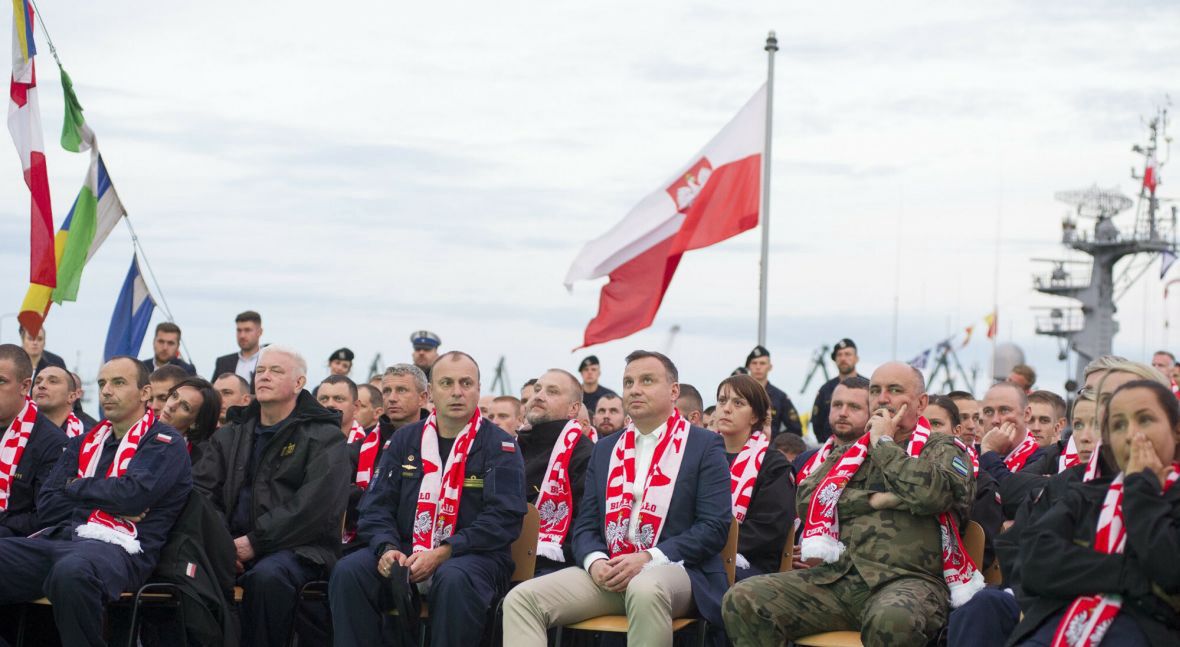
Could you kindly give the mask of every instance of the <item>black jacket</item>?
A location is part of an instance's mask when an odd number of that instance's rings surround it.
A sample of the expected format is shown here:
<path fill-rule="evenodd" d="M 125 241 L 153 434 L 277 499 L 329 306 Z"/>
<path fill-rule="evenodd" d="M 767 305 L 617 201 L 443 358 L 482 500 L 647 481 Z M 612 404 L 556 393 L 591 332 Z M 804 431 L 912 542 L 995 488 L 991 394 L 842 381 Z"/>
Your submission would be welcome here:
<path fill-rule="evenodd" d="M 151 581 L 171 583 L 179 588 L 189 644 L 231 647 L 238 645 L 238 626 L 232 610 L 236 555 L 232 539 L 222 523 L 220 514 L 206 496 L 193 492 L 175 525 L 163 550 Z"/>
<path fill-rule="evenodd" d="M 225 373 L 236 373 L 237 363 L 238 363 L 239 353 L 235 352 L 216 358 L 213 371 L 209 378 L 210 382 L 214 381 L 219 376 Z M 252 372 L 249 381 L 250 386 L 250 392 L 254 393 L 254 376 Z"/>
<path fill-rule="evenodd" d="M 62 453 L 68 441 L 66 434 L 42 414 L 38 413 L 23 454 L 12 478 L 7 511 L 0 512 L 0 537 L 27 536 L 40 528 L 36 515 L 36 501 L 41 490 Z"/>
<path fill-rule="evenodd" d="M 770 400 L 772 417 L 771 431 L 772 437 L 783 431 L 790 432 L 802 436 L 802 425 L 795 407 L 789 397 L 784 392 L 768 382 L 766 388 Z"/>
<path fill-rule="evenodd" d="M 178 366 L 184 370 L 188 375 L 193 376 L 197 375 L 194 365 L 186 362 L 182 360 L 178 357 L 174 357 L 166 364 Z M 148 370 L 149 374 L 156 369 L 154 356 L 140 360 Z"/>
<path fill-rule="evenodd" d="M 1093 547 L 1098 520 L 1110 483 L 1110 478 L 1100 478 L 1088 483 L 1071 483 L 1060 500 L 1030 525 L 1022 540 L 1024 559 L 1021 567 L 1024 591 L 1033 597 L 1024 610 L 1024 618 L 1010 637 L 1009 644 L 1014 644 L 1029 635 L 1047 619 L 1062 612 L 1079 596 L 1101 593 L 1122 595 L 1121 613 L 1132 618 L 1154 646 L 1180 644 L 1180 597 L 1180 564 L 1175 557 L 1180 551 L 1180 489 L 1174 487 L 1161 496 L 1161 485 L 1155 475 L 1147 471 L 1126 476 L 1123 505 L 1126 534 L 1126 550 L 1122 555 L 1098 553 Z"/>
<path fill-rule="evenodd" d="M 465 467 L 465 480 L 459 503 L 455 531 L 445 542 L 451 546 L 452 557 L 475 552 L 492 557 L 510 572 L 512 560 L 509 546 L 519 536 L 526 509 L 523 462 L 514 438 L 484 419 L 470 447 Z M 421 421 L 403 427 L 393 434 L 389 448 L 383 453 L 377 473 L 360 505 L 357 541 L 365 543 L 378 553 L 388 543 L 407 555 L 411 553 L 418 495 L 422 478 L 421 439 L 425 422 Z"/>
<path fill-rule="evenodd" d="M 256 401 L 245 407 L 231 407 L 227 413 L 227 422 L 208 440 L 194 469 L 194 486 L 210 497 L 230 526 L 242 487 L 251 486 L 251 516 L 253 528 L 247 535 L 258 558 L 288 548 L 308 562 L 330 569 L 341 554 L 340 523 L 345 510 L 351 476 L 345 440 L 340 430 L 339 413 L 322 407 L 305 390 L 300 393 L 294 411 L 280 423 L 262 452 L 252 485 L 246 482 L 260 418 L 260 404 Z"/>
<path fill-rule="evenodd" d="M 795 517 L 795 486 L 791 477 L 790 465 L 784 456 L 776 449 L 769 447 L 764 456 L 762 465 L 755 483 L 744 522 L 740 525 L 738 551 L 749 563 L 752 568 L 763 574 L 777 573 L 788 534 L 792 530 Z M 738 454 L 726 454 L 731 467 Z"/>
<path fill-rule="evenodd" d="M 980 471 L 986 471 L 1003 487 L 1005 482 L 1014 474 L 1022 472 L 1029 469 L 1045 455 L 1047 449 L 1038 447 L 1030 456 L 1022 469 L 1015 472 L 1010 471 L 1004 461 L 1006 456 L 994 451 L 983 452 L 979 457 Z"/>
<path fill-rule="evenodd" d="M 1025 468 L 1014 473 L 1004 480 L 999 490 L 1003 505 L 1005 519 L 1014 519 L 1018 509 L 1030 496 L 1044 488 L 1049 478 L 1058 473 L 1058 463 L 1064 449 L 1063 443 L 1059 441 L 1045 448 L 1039 458 L 1026 464 Z"/>
<path fill-rule="evenodd" d="M 545 476 L 551 452 L 568 420 L 558 420 L 539 424 L 529 430 L 518 433 L 517 440 L 523 456 L 525 473 L 526 495 L 528 502 L 535 505 Z M 583 495 L 585 474 L 595 443 L 583 435 L 575 446 L 570 460 L 569 471 L 572 493 L 573 509 L 569 511 L 570 523 L 563 546 L 565 558 L 564 564 L 558 563 L 541 556 L 537 556 L 537 567 L 539 571 L 550 572 L 566 566 L 573 565 L 572 534 L 572 520 Z"/>
<path fill-rule="evenodd" d="M 145 578 L 154 566 L 175 521 L 185 506 L 192 488 L 191 467 L 183 436 L 166 423 L 157 421 L 144 435 L 123 476 L 115 478 L 105 478 L 120 442 L 112 433 L 102 448 L 96 474 L 103 476 L 76 479 L 80 449 L 88 435 L 83 435 L 70 439 L 40 492 L 37 501 L 39 526 L 50 527 L 45 537 L 74 540 L 73 529 L 86 522 L 95 508 L 114 515 L 133 516 L 146 512 L 145 518 L 136 524 L 139 543 L 143 552 L 130 557 L 139 570 L 138 575 Z"/>

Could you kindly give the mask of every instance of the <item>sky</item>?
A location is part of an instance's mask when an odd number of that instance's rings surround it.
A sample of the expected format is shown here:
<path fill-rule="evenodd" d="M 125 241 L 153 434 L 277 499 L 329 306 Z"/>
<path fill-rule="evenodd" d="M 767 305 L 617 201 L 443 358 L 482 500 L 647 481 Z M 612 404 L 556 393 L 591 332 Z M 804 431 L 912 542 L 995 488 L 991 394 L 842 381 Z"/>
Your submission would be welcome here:
<path fill-rule="evenodd" d="M 409 333 L 426 328 L 481 362 L 485 392 L 503 355 L 512 389 L 550 367 L 573 369 L 587 352 L 600 356 L 607 387 L 620 385 L 625 354 L 637 348 L 669 351 L 685 380 L 709 395 L 757 342 L 759 234 L 756 230 L 684 257 L 653 326 L 628 338 L 572 353 L 596 309 L 601 280 L 565 289 L 561 280 L 582 245 L 607 230 L 710 140 L 766 79 L 765 33 L 776 29 L 780 46 L 776 61 L 771 179 L 768 338 L 776 382 L 806 411 L 820 382 L 801 388 L 816 348 L 848 336 L 857 341 L 864 371 L 892 358 L 905 360 L 983 318 L 998 303 L 1000 341 L 1019 345 L 1045 387 L 1059 390 L 1067 375 L 1055 339 L 1034 335 L 1035 307 L 1061 304 L 1030 289 L 1032 275 L 1047 269 L 1030 259 L 1062 256 L 1060 219 L 1070 210 L 1053 193 L 1097 184 L 1135 195 L 1131 146 L 1146 137 L 1144 119 L 1165 102 L 1180 74 L 1180 5 L 1161 1 L 1030 3 L 602 2 L 587 6 L 515 1 L 434 5 L 358 2 L 328 13 L 321 2 L 184 3 L 58 3 L 42 0 L 41 13 L 75 88 L 173 319 L 182 327 L 187 356 L 204 375 L 217 356 L 235 351 L 233 317 L 246 308 L 263 313 L 264 341 L 295 346 L 307 357 L 313 382 L 323 377 L 330 352 L 344 345 L 356 351 L 359 378 L 378 352 L 384 364 L 410 359 Z M 112 309 L 131 257 L 131 235 L 120 225 L 85 269 L 78 302 L 50 310 L 47 346 L 88 379 L 96 374 Z M 28 198 L 16 154 L 0 152 L 0 341 L 13 342 L 28 275 Z M 1180 342 L 1164 325 L 1180 313 L 1152 268 L 1120 302 L 1115 351 L 1137 360 Z M 87 170 L 88 156 L 59 148 L 62 102 L 58 74 L 39 28 L 38 80 L 56 225 L 63 220 Z M 985 384 L 991 348 L 978 330 L 959 358 Z M 1160 194 L 1172 196 L 1167 165 Z"/>

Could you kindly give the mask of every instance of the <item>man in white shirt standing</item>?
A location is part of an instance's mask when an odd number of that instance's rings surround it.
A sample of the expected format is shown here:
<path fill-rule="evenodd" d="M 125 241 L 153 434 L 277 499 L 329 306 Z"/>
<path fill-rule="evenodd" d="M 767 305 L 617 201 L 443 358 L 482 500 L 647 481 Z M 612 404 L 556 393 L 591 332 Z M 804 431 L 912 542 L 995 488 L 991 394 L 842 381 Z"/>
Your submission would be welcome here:
<path fill-rule="evenodd" d="M 504 604 L 504 635 L 515 645 L 545 646 L 547 629 L 602 615 L 625 614 L 637 620 L 629 623 L 628 644 L 649 646 L 672 645 L 672 619 L 689 614 L 694 606 L 709 623 L 721 627 L 719 602 L 728 585 L 720 553 L 726 542 L 731 519 L 730 477 L 721 436 L 689 424 L 674 407 L 679 389 L 677 369 L 665 355 L 638 350 L 627 357 L 622 396 L 632 425 L 596 444 L 586 475 L 584 497 L 577 508 L 572 537 L 576 566 L 522 583 L 510 592 Z"/>
<path fill-rule="evenodd" d="M 225 373 L 235 373 L 248 382 L 253 393 L 254 375 L 258 362 L 261 347 L 260 340 L 263 331 L 261 323 L 261 315 L 257 312 L 248 310 L 237 315 L 235 319 L 236 331 L 236 340 L 240 350 L 238 353 L 231 353 L 217 358 L 211 380 Z"/>

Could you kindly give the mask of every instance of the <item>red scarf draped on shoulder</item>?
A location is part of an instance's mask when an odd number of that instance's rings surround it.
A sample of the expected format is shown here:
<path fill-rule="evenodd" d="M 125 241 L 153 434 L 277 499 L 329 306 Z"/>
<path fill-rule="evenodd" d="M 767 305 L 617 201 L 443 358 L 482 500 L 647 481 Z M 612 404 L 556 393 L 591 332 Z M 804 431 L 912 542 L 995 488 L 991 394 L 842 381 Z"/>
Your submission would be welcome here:
<path fill-rule="evenodd" d="M 0 440 L 0 512 L 5 512 L 8 508 L 12 482 L 35 423 L 38 412 L 36 404 L 26 396 L 24 405 L 20 412 L 15 416 Z"/>
<path fill-rule="evenodd" d="M 87 522 L 76 529 L 77 536 L 94 539 L 121 546 L 130 554 L 134 555 L 142 552 L 137 536 L 137 524 L 99 509 L 94 509 Z M 155 422 L 156 418 L 151 410 L 147 409 L 143 417 L 133 425 L 120 441 L 114 458 L 106 474 L 106 478 L 117 478 L 125 475 L 143 437 Z M 81 445 L 77 471 L 77 478 L 95 478 L 105 441 L 113 432 L 113 424 L 108 420 L 103 420 L 90 431 Z"/>

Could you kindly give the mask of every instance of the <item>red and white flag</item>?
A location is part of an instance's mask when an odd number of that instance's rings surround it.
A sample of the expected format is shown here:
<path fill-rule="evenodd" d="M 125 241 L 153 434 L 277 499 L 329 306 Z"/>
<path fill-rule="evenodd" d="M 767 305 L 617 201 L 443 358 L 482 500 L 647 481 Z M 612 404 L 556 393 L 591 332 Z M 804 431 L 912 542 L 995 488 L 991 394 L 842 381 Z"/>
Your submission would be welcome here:
<path fill-rule="evenodd" d="M 1159 183 L 1158 166 L 1154 153 L 1148 156 L 1142 180 L 1142 186 L 1154 197 L 1156 190 Z"/>
<path fill-rule="evenodd" d="M 767 101 L 767 90 L 764 84 L 735 116 L 707 145 L 669 179 L 632 209 L 625 218 L 601 236 L 587 243 L 571 266 L 564 281 L 567 288 L 579 281 L 609 276 L 610 280 L 602 289 L 598 314 L 587 326 L 582 347 L 621 338 L 650 326 L 684 252 L 712 245 L 757 226 L 759 219 Z"/>

